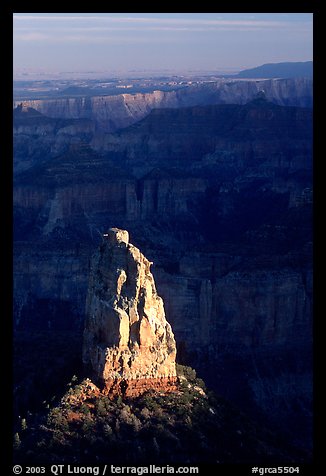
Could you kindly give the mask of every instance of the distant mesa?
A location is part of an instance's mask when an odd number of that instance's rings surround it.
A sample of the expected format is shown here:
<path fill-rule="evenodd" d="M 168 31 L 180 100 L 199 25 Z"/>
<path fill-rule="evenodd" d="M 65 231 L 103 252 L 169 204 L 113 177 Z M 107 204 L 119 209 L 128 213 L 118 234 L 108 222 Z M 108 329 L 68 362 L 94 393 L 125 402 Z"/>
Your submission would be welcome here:
<path fill-rule="evenodd" d="M 306 62 L 292 62 L 272 63 L 264 64 L 260 66 L 253 68 L 244 70 L 238 73 L 235 77 L 238 78 L 267 78 L 271 79 L 278 78 L 300 78 L 298 77 L 313 78 L 313 61 L 308 61 Z"/>
<path fill-rule="evenodd" d="M 103 237 L 104 241 L 95 257 L 89 285 L 86 307 L 86 321 L 83 346 L 83 361 L 95 383 L 102 389 L 103 393 L 112 396 L 120 395 L 127 396 L 136 396 L 150 389 L 169 391 L 176 389 L 176 344 L 170 324 L 166 321 L 163 300 L 157 295 L 154 279 L 150 269 L 151 263 L 136 247 L 129 243 L 129 232 L 112 227 Z"/>

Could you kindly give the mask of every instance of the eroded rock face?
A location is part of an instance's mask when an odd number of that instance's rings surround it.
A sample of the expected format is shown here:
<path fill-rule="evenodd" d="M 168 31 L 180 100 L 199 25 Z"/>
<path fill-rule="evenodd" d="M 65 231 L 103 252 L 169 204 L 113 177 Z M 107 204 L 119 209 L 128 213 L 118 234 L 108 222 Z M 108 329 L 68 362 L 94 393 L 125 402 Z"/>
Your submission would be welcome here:
<path fill-rule="evenodd" d="M 83 97 L 29 100 L 23 101 L 23 107 L 30 107 L 52 118 L 80 119 L 85 118 L 92 119 L 98 128 L 107 132 L 111 132 L 131 125 L 147 116 L 151 110 L 159 108 L 171 108 L 190 107 L 198 105 L 221 104 L 244 104 L 253 99 L 263 90 L 268 100 L 280 105 L 307 107 L 312 107 L 312 78 L 288 78 L 286 79 L 240 80 L 219 80 L 215 82 L 203 84 L 195 84 L 173 91 L 163 91 L 157 90 L 149 93 L 121 94 L 113 96 L 96 96 L 88 98 Z M 14 101 L 14 107 L 22 103 L 22 101 Z"/>
<path fill-rule="evenodd" d="M 84 333 L 83 354 L 83 362 L 90 370 L 93 378 L 103 389 L 104 393 L 134 396 L 150 388 L 166 390 L 174 389 L 176 378 L 175 358 L 176 354 L 176 344 L 170 324 L 166 321 L 163 301 L 157 294 L 154 279 L 150 269 L 152 263 L 148 261 L 138 248 L 129 243 L 128 231 L 112 228 L 104 236 L 104 241 L 95 257 L 89 285 L 86 307 L 86 324 Z"/>

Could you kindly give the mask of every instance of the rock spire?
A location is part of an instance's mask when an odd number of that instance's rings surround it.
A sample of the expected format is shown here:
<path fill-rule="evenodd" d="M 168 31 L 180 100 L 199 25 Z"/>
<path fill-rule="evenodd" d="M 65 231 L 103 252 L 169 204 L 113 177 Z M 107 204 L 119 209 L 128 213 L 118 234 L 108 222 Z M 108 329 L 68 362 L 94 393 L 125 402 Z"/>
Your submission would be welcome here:
<path fill-rule="evenodd" d="M 111 395 L 120 394 L 128 396 L 135 396 L 151 388 L 165 391 L 174 389 L 176 380 L 175 360 L 176 356 L 176 344 L 170 324 L 166 320 L 162 298 L 157 295 L 154 279 L 150 269 L 151 263 L 136 247 L 129 243 L 129 232 L 112 227 L 104 236 L 104 241 L 94 258 L 90 280 L 86 305 L 86 321 L 83 346 L 83 360 L 93 379 L 102 389 L 104 393 Z"/>

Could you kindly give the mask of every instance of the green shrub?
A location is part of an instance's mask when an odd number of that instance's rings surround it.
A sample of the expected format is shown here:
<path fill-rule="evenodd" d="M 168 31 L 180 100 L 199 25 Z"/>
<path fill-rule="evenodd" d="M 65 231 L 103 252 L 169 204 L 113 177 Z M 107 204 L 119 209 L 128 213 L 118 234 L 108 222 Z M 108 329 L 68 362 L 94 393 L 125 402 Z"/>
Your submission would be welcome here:
<path fill-rule="evenodd" d="M 57 408 L 52 409 L 49 414 L 47 420 L 47 424 L 57 430 L 63 431 L 67 431 L 69 429 L 69 425 L 67 420 L 65 416 L 62 412 L 61 408 L 55 407 Z"/>
<path fill-rule="evenodd" d="M 79 411 L 85 415 L 89 415 L 90 414 L 90 410 L 87 404 L 84 403 L 80 406 Z"/>
<path fill-rule="evenodd" d="M 149 393 L 144 393 L 139 402 L 141 406 L 142 407 L 146 408 L 150 411 L 153 412 L 157 411 L 160 407 L 160 406 L 155 397 L 153 394 L 148 392 Z"/>
<path fill-rule="evenodd" d="M 119 395 L 116 401 L 117 406 L 120 407 L 123 405 L 123 400 L 121 396 Z"/>
<path fill-rule="evenodd" d="M 17 450 L 21 447 L 21 440 L 18 432 L 17 431 L 14 435 L 14 449 Z"/>
<path fill-rule="evenodd" d="M 96 415 L 102 417 L 106 416 L 108 412 L 107 409 L 105 400 L 101 398 L 100 398 L 96 400 L 95 407 L 95 411 Z"/>
<path fill-rule="evenodd" d="M 196 378 L 195 383 L 195 385 L 201 388 L 206 392 L 206 386 L 204 381 L 200 378 Z"/>
<path fill-rule="evenodd" d="M 106 423 L 103 426 L 103 432 L 106 437 L 112 437 L 113 433 L 113 431 L 110 425 Z"/>
<path fill-rule="evenodd" d="M 140 411 L 140 415 L 144 420 L 148 420 L 151 416 L 151 411 L 146 407 L 145 407 Z"/>
<path fill-rule="evenodd" d="M 176 364 L 176 368 L 177 374 L 179 377 L 182 376 L 186 378 L 189 382 L 193 382 L 197 379 L 196 378 L 197 375 L 195 370 L 188 366 L 184 366 L 179 364 Z"/>

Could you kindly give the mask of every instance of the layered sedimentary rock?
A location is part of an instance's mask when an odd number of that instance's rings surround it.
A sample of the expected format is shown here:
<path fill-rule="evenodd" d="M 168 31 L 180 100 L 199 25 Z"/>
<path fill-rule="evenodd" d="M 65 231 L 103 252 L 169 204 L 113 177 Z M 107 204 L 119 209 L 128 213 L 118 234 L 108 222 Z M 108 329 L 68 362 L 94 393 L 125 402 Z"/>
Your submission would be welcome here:
<path fill-rule="evenodd" d="M 93 121 L 89 119 L 68 119 L 47 117 L 31 107 L 20 105 L 14 111 L 14 126 L 13 130 L 14 136 L 14 167 L 15 173 L 25 170 L 41 162 L 60 155 L 64 153 L 72 147 L 76 147 L 89 142 L 93 138 L 95 130 L 95 125 Z"/>
<path fill-rule="evenodd" d="M 310 258 L 289 259 L 282 264 L 263 263 L 259 256 L 270 253 L 285 254 L 310 240 L 311 176 L 311 111 L 300 108 L 286 108 L 260 101 L 245 106 L 229 105 L 154 111 L 140 123 L 108 137 L 107 144 L 113 151 L 102 157 L 90 149 L 74 150 L 22 173 L 15 178 L 14 201 L 16 250 L 15 255 L 15 297 L 19 311 L 16 323 L 24 327 L 24 315 L 34 320 L 35 308 L 28 303 L 49 300 L 67 301 L 67 305 L 82 322 L 81 306 L 85 298 L 87 265 L 90 253 L 108 224 L 130 229 L 145 251 L 150 250 L 156 264 L 172 275 L 164 289 L 165 294 L 176 278 L 185 289 L 176 297 L 166 299 L 177 328 L 182 327 L 182 338 L 189 345 L 198 335 L 191 333 L 187 339 L 183 338 L 191 327 L 184 328 L 181 316 L 189 315 L 191 323 L 199 315 L 198 306 L 215 322 L 225 321 L 226 311 L 221 305 L 209 304 L 207 298 L 218 291 L 214 283 L 231 272 L 246 271 L 253 259 L 246 258 L 247 246 L 249 255 L 257 256 L 260 268 L 271 269 L 283 267 L 294 269 L 306 289 L 305 267 Z M 248 306 L 236 315 L 239 322 L 243 314 L 249 332 L 254 306 Z M 53 327 L 61 312 L 46 313 Z M 206 330 L 210 342 L 221 340 L 222 334 L 212 335 Z M 224 253 L 225 258 L 210 259 L 209 252 Z M 198 251 L 197 257 L 186 261 L 188 250 Z M 131 169 L 147 171 L 137 178 Z M 233 290 L 242 283 L 242 279 L 233 280 Z M 234 243 L 230 249 L 224 247 L 223 242 Z M 294 316 L 297 312 L 301 305 L 292 307 Z M 75 235 L 84 246 L 78 248 Z M 75 280 L 69 279 L 73 268 Z M 283 306 L 276 306 L 278 316 Z M 282 327 L 283 318 L 276 321 Z M 29 117 L 32 130 L 34 121 Z M 36 327 L 43 326 L 39 319 Z"/>
<path fill-rule="evenodd" d="M 129 243 L 129 233 L 113 227 L 105 235 L 105 240 L 95 258 L 89 286 L 86 308 L 86 324 L 84 333 L 83 360 L 92 373 L 92 378 L 105 389 L 103 393 L 133 396 L 152 388 L 163 390 L 173 390 L 176 379 L 175 359 L 176 355 L 176 344 L 170 324 L 166 321 L 163 301 L 157 294 L 154 279 L 150 269 L 152 263 L 148 261 L 138 248 Z"/>
<path fill-rule="evenodd" d="M 194 366 L 221 393 L 245 408 L 245 396 L 268 415 L 288 426 L 289 408 L 298 409 L 310 418 L 311 380 L 312 259 L 311 255 L 312 201 L 312 111 L 308 109 L 281 107 L 259 99 L 244 106 L 234 104 L 180 109 L 153 110 L 145 119 L 125 130 L 91 141 L 98 153 L 91 149 L 74 150 L 16 175 L 14 187 L 15 236 L 16 241 L 14 270 L 16 324 L 19 329 L 60 329 L 83 324 L 89 258 L 106 228 L 112 226 L 130 230 L 138 247 L 155 262 L 155 281 L 177 341 L 179 359 Z"/>
<path fill-rule="evenodd" d="M 194 84 L 188 87 L 173 91 L 154 91 L 149 93 L 123 94 L 112 96 L 106 96 L 31 100 L 23 101 L 24 107 L 31 107 L 50 117 L 57 118 L 75 119 L 86 118 L 94 120 L 97 126 L 101 129 L 108 132 L 129 126 L 148 115 L 154 108 L 165 108 L 169 107 L 176 108 L 201 105 L 233 103 L 238 104 L 244 104 L 256 97 L 259 93 L 264 92 L 268 100 L 280 105 L 307 107 L 312 107 L 312 80 L 308 78 L 294 78 L 290 79 L 277 79 L 249 81 L 243 80 L 220 80 L 215 82 L 202 84 Z M 16 101 L 13 106 L 19 105 L 21 101 Z"/>
<path fill-rule="evenodd" d="M 145 119 L 132 126 L 114 134 L 107 134 L 95 137 L 90 144 L 98 152 L 118 156 L 121 162 L 138 177 L 143 177 L 155 167 L 166 167 L 171 175 L 184 177 L 191 174 L 197 178 L 203 176 L 232 179 L 240 173 L 257 173 L 261 176 L 267 177 L 272 175 L 276 169 L 288 169 L 291 173 L 298 169 L 311 169 L 312 110 L 296 107 L 280 107 L 261 98 L 244 105 L 230 104 L 215 106 L 202 106 L 177 109 L 155 109 Z M 175 170 L 182 167 L 182 172 Z"/>

